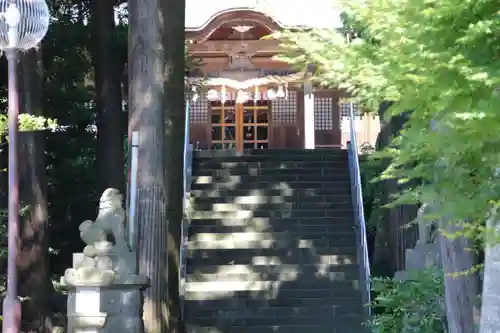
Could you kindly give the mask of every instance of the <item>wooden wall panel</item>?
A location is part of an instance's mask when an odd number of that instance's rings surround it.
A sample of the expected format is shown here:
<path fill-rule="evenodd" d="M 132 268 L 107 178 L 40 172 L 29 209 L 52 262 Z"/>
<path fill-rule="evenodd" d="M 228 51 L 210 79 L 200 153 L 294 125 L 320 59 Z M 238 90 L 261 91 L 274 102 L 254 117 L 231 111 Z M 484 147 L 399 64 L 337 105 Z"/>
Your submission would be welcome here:
<path fill-rule="evenodd" d="M 195 148 L 204 149 L 210 149 L 211 139 L 210 135 L 211 131 L 210 124 L 206 123 L 207 124 L 196 124 L 190 123 L 190 140 Z"/>
<path fill-rule="evenodd" d="M 338 105 L 339 97 L 339 92 L 336 90 L 317 90 L 315 93 L 315 145 L 319 148 L 336 148 L 341 147 L 342 138 L 342 134 L 340 126 L 339 103 Z M 326 112 L 331 112 L 331 114 L 325 113 Z"/>
<path fill-rule="evenodd" d="M 210 147 L 210 117 L 209 113 L 208 102 L 203 94 L 201 94 L 200 98 L 195 101 L 190 101 L 190 114 L 189 118 L 190 124 L 190 139 L 195 148 L 206 149 Z"/>
<path fill-rule="evenodd" d="M 271 131 L 272 135 L 270 138 L 270 148 L 284 149 L 285 148 L 302 148 L 303 145 L 300 139 L 300 132 L 298 132 L 298 124 L 300 116 L 298 110 L 298 104 L 300 93 L 294 90 L 290 90 L 288 93 L 288 99 L 284 100 L 285 99 L 276 100 L 272 102 L 271 113 L 272 111 L 271 117 L 272 121 L 270 125 L 272 129 Z"/>
<path fill-rule="evenodd" d="M 305 144 L 304 129 L 304 92 L 302 88 L 301 90 L 297 91 L 297 101 L 296 105 L 297 111 L 297 118 L 295 130 L 296 130 L 297 140 L 297 147 L 295 148 L 304 148 Z"/>
<path fill-rule="evenodd" d="M 270 127 L 269 148 L 276 149 L 284 148 L 286 144 L 286 138 L 284 128 L 280 126 L 275 125 Z"/>

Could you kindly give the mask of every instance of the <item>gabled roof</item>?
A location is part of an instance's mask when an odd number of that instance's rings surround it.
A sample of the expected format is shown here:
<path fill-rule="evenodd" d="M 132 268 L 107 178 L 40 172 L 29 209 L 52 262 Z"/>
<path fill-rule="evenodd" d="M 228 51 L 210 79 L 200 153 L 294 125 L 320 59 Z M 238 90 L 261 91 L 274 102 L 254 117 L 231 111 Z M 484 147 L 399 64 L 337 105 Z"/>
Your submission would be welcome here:
<path fill-rule="evenodd" d="M 232 12 L 243 11 L 253 11 L 269 17 L 278 24 L 281 28 L 301 27 L 310 28 L 336 28 L 341 27 L 340 13 L 342 12 L 339 5 L 335 5 L 335 1 L 331 0 L 227 0 L 186 0 L 186 30 L 191 31 L 198 31 L 203 29 L 219 16 Z"/>

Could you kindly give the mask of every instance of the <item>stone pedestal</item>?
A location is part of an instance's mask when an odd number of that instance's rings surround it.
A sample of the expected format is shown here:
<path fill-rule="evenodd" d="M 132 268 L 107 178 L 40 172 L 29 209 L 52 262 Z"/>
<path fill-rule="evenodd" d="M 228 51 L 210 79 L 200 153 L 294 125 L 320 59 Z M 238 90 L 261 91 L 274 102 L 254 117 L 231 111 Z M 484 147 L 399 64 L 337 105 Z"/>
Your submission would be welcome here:
<path fill-rule="evenodd" d="M 412 249 L 406 250 L 405 267 L 405 271 L 399 271 L 395 273 L 394 279 L 399 280 L 404 280 L 408 279 L 410 272 L 414 271 L 423 270 L 434 267 L 439 268 L 442 266 L 440 254 L 440 246 L 438 241 L 437 243 L 418 244 Z"/>
<path fill-rule="evenodd" d="M 143 276 L 132 274 L 116 274 L 111 282 L 107 281 L 103 283 L 90 283 L 83 281 L 62 281 L 68 289 L 68 308 L 67 312 L 68 322 L 68 333 L 143 333 L 141 290 L 148 285 L 148 279 Z M 123 258 L 117 258 L 113 255 L 109 255 L 116 267 L 125 268 Z M 74 268 L 78 266 L 85 258 L 82 253 L 78 253 L 74 255 Z M 133 251 L 129 255 L 134 256 Z"/>
<path fill-rule="evenodd" d="M 101 307 L 100 305 L 102 294 L 100 287 L 88 287 L 82 286 L 69 289 L 68 298 L 68 312 L 67 310 L 68 323 L 67 328 L 68 332 L 81 333 L 96 333 L 101 332 L 106 322 L 107 314 L 100 311 Z"/>
<path fill-rule="evenodd" d="M 125 212 L 122 206 L 122 197 L 117 189 L 107 189 L 101 196 L 98 215 L 95 221 L 84 221 L 79 227 L 81 237 L 86 245 L 82 253 L 74 253 L 72 268 L 67 269 L 61 280 L 61 285 L 68 289 L 68 307 L 67 312 L 69 333 L 143 333 L 141 290 L 148 285 L 149 281 L 147 277 L 137 274 L 137 257 L 136 252 L 132 251 L 125 238 L 124 226 Z M 112 238 L 115 242 L 109 242 L 108 238 Z"/>

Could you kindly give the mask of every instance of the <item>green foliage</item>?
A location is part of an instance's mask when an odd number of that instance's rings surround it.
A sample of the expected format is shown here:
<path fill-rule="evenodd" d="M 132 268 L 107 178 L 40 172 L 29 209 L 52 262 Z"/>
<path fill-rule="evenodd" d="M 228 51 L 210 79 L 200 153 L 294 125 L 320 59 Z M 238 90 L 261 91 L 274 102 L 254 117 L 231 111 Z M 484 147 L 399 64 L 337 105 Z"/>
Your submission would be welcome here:
<path fill-rule="evenodd" d="M 380 218 L 381 210 L 381 205 L 380 201 L 381 193 L 381 183 L 377 180 L 384 169 L 382 161 L 383 160 L 370 158 L 370 154 L 362 154 L 360 157 L 360 169 L 362 185 L 365 217 L 368 230 L 368 232 L 374 232 Z"/>
<path fill-rule="evenodd" d="M 49 129 L 55 129 L 57 126 L 57 121 L 53 119 L 27 114 L 19 114 L 19 131 L 35 131 Z M 8 120 L 6 115 L 0 115 L 0 134 L 6 134 L 8 126 L 7 122 Z"/>
<path fill-rule="evenodd" d="M 375 313 L 368 324 L 373 333 L 443 333 L 447 332 L 443 305 L 444 301 L 444 289 L 443 272 L 435 270 L 418 271 L 410 274 L 409 279 L 404 281 L 397 281 L 387 278 L 376 278 L 372 280 L 372 291 L 375 295 L 372 304 L 373 310 Z"/>
<path fill-rule="evenodd" d="M 394 101 L 387 116 L 406 114 L 409 120 L 399 135 L 380 156 L 390 158 L 392 162 L 382 176 L 396 178 L 402 183 L 413 180 L 411 188 L 399 197 L 395 203 L 433 202 L 439 209 L 435 216 L 454 221 L 468 221 L 459 235 L 477 236 L 491 205 L 500 195 L 497 169 L 500 164 L 500 137 L 497 132 L 500 127 L 500 92 L 498 88 L 500 84 L 500 19 L 498 2 L 491 0 L 374 0 L 367 2 L 347 2 L 345 7 L 352 29 L 362 31 L 357 39 L 346 38 L 346 32 L 326 29 L 294 32 L 286 31 L 279 36 L 286 51 L 280 58 L 302 70 L 309 64 L 315 64 L 315 79 L 318 84 L 342 88 L 354 95 L 371 111 L 375 111 L 382 101 Z"/>

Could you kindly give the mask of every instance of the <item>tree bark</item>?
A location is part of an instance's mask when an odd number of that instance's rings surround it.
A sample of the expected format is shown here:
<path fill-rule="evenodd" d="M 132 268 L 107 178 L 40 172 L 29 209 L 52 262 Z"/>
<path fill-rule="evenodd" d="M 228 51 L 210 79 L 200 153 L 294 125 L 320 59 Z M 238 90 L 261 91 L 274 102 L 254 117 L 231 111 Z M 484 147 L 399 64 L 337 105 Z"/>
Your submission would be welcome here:
<path fill-rule="evenodd" d="M 485 253 L 485 263 L 483 287 L 480 326 L 480 333 L 493 333 L 500 332 L 500 290 L 498 282 L 500 279 L 500 246 L 498 242 L 500 233 L 500 223 L 498 219 L 497 208 L 495 208 L 487 221 L 487 241 Z"/>
<path fill-rule="evenodd" d="M 129 24 L 129 47 L 128 66 L 129 88 L 129 136 L 132 131 L 140 131 L 137 187 L 137 211 L 136 222 L 138 226 L 139 239 L 138 244 L 139 272 L 151 278 L 150 287 L 144 291 L 143 316 L 146 333 L 164 333 L 168 325 L 166 309 L 168 302 L 167 281 L 168 275 L 167 268 L 167 246 L 168 224 L 166 216 L 166 205 L 167 201 L 165 169 L 165 140 L 164 51 L 162 38 L 164 23 L 158 0 L 133 0 L 128 2 Z"/>
<path fill-rule="evenodd" d="M 168 233 L 168 300 L 167 307 L 168 325 L 167 332 L 174 333 L 184 332 L 184 326 L 181 316 L 179 284 L 181 233 L 183 214 L 184 182 L 183 183 L 184 171 L 183 165 L 184 161 L 185 110 L 184 87 L 185 61 L 185 0 L 160 0 L 160 5 L 165 25 L 163 33 L 164 55 L 164 72 L 165 105 L 166 157 L 166 169 L 168 198 L 167 207 Z"/>
<path fill-rule="evenodd" d="M 445 277 L 445 302 L 449 333 L 470 333 L 477 332 L 477 328 L 479 313 L 479 274 L 471 270 L 477 266 L 477 258 L 471 250 L 474 246 L 473 241 L 463 237 L 451 238 L 440 236 L 440 249 Z M 445 233 L 453 235 L 460 231 L 463 228 L 453 223 L 442 222 L 441 228 Z M 461 272 L 467 274 L 456 274 Z"/>
<path fill-rule="evenodd" d="M 125 118 L 122 107 L 121 84 L 121 62 L 116 51 L 118 49 L 113 5 L 116 1 L 110 0 L 91 1 L 92 51 L 92 60 L 94 68 L 97 115 L 97 158 L 98 180 L 98 193 L 102 193 L 107 188 L 116 188 L 123 192 L 125 187 L 125 180 L 124 163 L 124 141 L 125 135 L 123 123 Z"/>
<path fill-rule="evenodd" d="M 22 307 L 22 329 L 31 332 L 52 332 L 50 297 L 53 291 L 53 287 L 50 280 L 48 242 L 48 218 L 46 192 L 47 188 L 47 181 L 45 175 L 44 144 L 44 131 L 20 133 L 19 142 L 20 193 L 21 207 L 26 209 L 21 216 L 20 243 L 20 249 L 17 262 L 20 282 L 19 287 L 19 295 L 23 298 Z M 21 112 L 41 116 L 42 67 L 40 50 L 31 50 L 26 53 L 20 53 L 19 84 Z"/>

